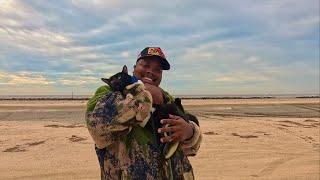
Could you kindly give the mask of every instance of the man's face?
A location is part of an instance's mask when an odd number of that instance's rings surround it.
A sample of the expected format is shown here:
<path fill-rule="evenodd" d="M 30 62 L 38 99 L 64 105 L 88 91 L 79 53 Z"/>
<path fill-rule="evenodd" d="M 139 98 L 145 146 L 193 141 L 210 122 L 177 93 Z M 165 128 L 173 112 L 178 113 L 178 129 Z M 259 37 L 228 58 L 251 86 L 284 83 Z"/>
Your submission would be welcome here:
<path fill-rule="evenodd" d="M 136 63 L 133 74 L 144 83 L 147 83 L 155 86 L 159 86 L 162 78 L 162 67 L 158 59 L 155 59 L 158 57 L 146 57 L 141 59 Z"/>

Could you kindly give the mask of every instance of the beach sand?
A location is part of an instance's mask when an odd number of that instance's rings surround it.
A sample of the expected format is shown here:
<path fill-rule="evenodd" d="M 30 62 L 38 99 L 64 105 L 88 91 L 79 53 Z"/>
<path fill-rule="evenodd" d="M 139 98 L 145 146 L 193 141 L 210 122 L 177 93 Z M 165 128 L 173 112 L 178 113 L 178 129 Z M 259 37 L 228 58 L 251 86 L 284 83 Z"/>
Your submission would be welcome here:
<path fill-rule="evenodd" d="M 315 98 L 291 99 L 251 99 L 183 100 L 186 110 L 198 116 L 203 134 L 203 141 L 197 156 L 189 158 L 193 166 L 196 179 L 305 179 L 318 180 L 320 171 L 320 154 L 319 138 L 320 116 L 320 98 Z M 0 106 L 0 179 L 100 179 L 100 172 L 97 158 L 95 154 L 93 142 L 84 124 L 85 101 L 24 101 L 2 100 Z"/>

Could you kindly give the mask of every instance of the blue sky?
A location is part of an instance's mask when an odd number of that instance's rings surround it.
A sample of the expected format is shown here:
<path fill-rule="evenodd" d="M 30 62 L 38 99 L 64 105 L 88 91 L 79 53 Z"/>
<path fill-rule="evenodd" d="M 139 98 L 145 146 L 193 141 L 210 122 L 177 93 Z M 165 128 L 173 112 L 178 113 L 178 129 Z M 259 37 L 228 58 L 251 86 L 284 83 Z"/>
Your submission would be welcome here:
<path fill-rule="evenodd" d="M 138 52 L 147 46 L 160 46 L 164 51 L 172 67 L 170 71 L 164 71 L 161 86 L 173 94 L 295 94 L 319 94 L 319 0 L 275 0 L 259 1 L 255 0 L 195 1 L 182 0 L 160 1 L 156 2 L 144 0 L 139 1 L 99 0 L 88 1 L 84 0 L 57 1 L 28 0 L 20 1 L 0 0 L 0 95 L 13 95 L 20 94 L 27 95 L 70 94 L 72 90 L 76 94 L 92 94 L 96 88 L 102 85 L 101 77 L 107 77 L 120 71 L 125 63 L 131 73 Z"/>

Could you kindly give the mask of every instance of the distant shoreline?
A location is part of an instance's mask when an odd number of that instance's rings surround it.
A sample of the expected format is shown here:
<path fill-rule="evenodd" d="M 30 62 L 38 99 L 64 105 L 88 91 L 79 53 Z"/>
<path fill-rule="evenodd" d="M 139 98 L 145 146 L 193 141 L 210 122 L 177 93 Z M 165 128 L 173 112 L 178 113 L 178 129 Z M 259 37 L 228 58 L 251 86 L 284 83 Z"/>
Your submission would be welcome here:
<path fill-rule="evenodd" d="M 176 96 L 182 99 L 201 100 L 201 99 L 205 100 L 210 99 L 280 99 L 285 97 L 283 97 L 265 96 L 261 96 L 243 97 L 236 96 L 214 97 L 190 97 Z M 60 98 L 56 97 L 7 97 L 9 98 L 4 97 L 0 97 L 0 101 L 3 100 L 19 100 L 23 101 L 28 100 L 57 100 L 55 101 L 64 100 L 88 100 L 91 99 L 87 97 L 83 98 L 76 98 L 64 97 Z M 320 96 L 297 96 L 295 97 L 286 97 L 287 98 L 320 98 Z"/>

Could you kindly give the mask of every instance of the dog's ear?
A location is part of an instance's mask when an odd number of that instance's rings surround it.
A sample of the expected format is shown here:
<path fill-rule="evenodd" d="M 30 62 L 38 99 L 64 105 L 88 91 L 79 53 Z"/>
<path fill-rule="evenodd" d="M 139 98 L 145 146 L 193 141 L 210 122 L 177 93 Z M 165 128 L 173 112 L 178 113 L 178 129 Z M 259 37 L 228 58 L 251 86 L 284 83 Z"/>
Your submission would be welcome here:
<path fill-rule="evenodd" d="M 110 80 L 107 78 L 101 78 L 101 80 L 110 86 Z"/>
<path fill-rule="evenodd" d="M 124 73 L 128 74 L 128 70 L 126 65 L 124 65 L 122 71 Z"/>
<path fill-rule="evenodd" d="M 175 98 L 175 101 L 174 102 L 179 109 L 183 111 L 183 113 L 185 113 L 184 109 L 181 103 L 181 99 L 179 98 Z"/>
<path fill-rule="evenodd" d="M 180 105 L 181 105 L 181 99 L 179 98 L 175 98 L 175 104 Z"/>

